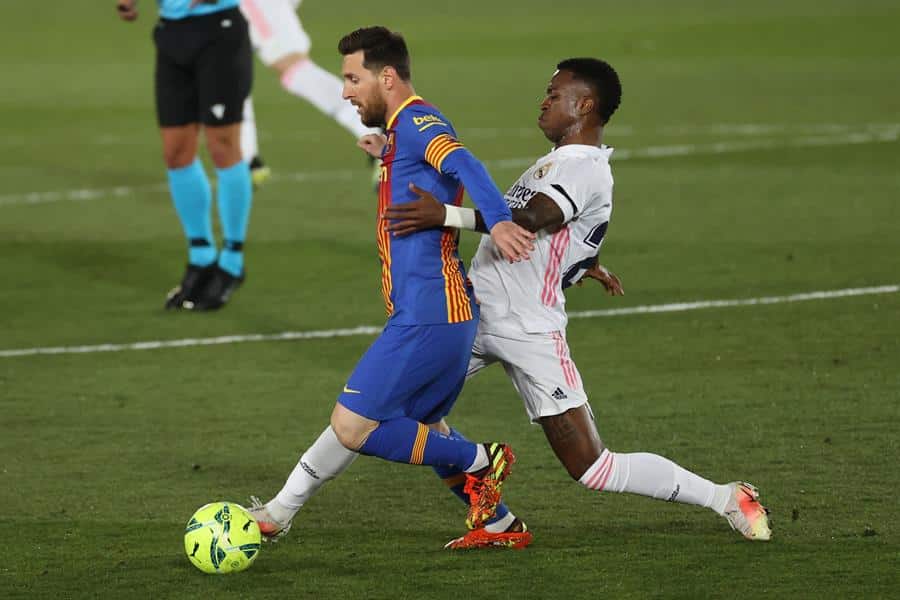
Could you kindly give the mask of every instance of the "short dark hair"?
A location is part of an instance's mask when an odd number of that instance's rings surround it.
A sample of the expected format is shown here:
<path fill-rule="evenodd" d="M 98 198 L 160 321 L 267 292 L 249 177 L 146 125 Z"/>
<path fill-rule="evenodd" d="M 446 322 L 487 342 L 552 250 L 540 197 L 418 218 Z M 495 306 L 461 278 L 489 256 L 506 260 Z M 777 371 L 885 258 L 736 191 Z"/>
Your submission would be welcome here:
<path fill-rule="evenodd" d="M 599 100 L 597 109 L 603 123 L 607 123 L 612 115 L 620 105 L 622 92 L 621 84 L 618 75 L 611 65 L 602 60 L 591 58 L 573 58 L 564 60 L 557 65 L 557 70 L 564 70 L 572 73 L 573 77 L 590 85 L 596 94 Z"/>
<path fill-rule="evenodd" d="M 402 80 L 409 81 L 411 76 L 409 55 L 406 43 L 401 33 L 394 32 L 382 26 L 372 26 L 358 29 L 346 35 L 339 41 L 338 48 L 339 52 L 345 56 L 363 50 L 363 66 L 370 71 L 376 72 L 387 66 L 393 67 Z"/>

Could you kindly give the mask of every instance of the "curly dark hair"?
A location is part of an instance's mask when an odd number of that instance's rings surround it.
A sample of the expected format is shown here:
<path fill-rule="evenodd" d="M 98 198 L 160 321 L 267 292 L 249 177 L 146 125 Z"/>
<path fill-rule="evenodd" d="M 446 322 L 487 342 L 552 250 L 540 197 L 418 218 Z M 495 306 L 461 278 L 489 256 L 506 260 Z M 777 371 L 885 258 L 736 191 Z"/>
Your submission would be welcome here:
<path fill-rule="evenodd" d="M 370 71 L 377 72 L 387 66 L 393 67 L 402 80 L 409 81 L 411 76 L 409 54 L 405 40 L 401 34 L 390 30 L 382 26 L 373 26 L 358 29 L 346 35 L 339 41 L 338 48 L 339 52 L 345 56 L 362 50 L 364 54 L 363 66 Z"/>
<path fill-rule="evenodd" d="M 592 58 L 572 58 L 561 61 L 557 66 L 557 70 L 564 70 L 572 73 L 573 77 L 590 85 L 599 99 L 597 109 L 603 124 L 607 123 L 612 115 L 620 105 L 622 92 L 621 84 L 617 73 L 607 62 Z"/>

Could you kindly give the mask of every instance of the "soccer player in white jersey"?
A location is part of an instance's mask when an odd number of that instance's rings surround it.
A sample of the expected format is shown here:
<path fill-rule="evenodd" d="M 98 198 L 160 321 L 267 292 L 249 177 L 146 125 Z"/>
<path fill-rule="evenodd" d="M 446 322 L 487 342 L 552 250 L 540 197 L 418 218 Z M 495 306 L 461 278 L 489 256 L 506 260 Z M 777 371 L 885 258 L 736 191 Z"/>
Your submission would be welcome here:
<path fill-rule="evenodd" d="M 570 475 L 589 490 L 629 492 L 658 499 L 707 507 L 726 518 L 729 524 L 749 540 L 764 541 L 771 537 L 766 510 L 759 502 L 757 489 L 743 481 L 717 485 L 656 454 L 613 452 L 606 448 L 599 436 L 580 375 L 569 353 L 565 330 L 567 322 L 563 289 L 585 275 L 599 280 L 614 295 L 622 292 L 617 278 L 595 263 L 611 217 L 613 180 L 608 162 L 612 150 L 601 144 L 603 128 L 620 103 L 621 87 L 617 74 L 609 64 L 595 59 L 583 58 L 562 61 L 550 81 L 537 124 L 555 147 L 523 174 L 505 195 L 515 222 L 538 234 L 530 261 L 506 262 L 489 240 L 483 237 L 469 272 L 480 307 L 480 321 L 469 367 L 469 378 L 495 362 L 501 363 L 521 397 L 531 421 L 541 425 L 553 450 Z M 287 524 L 299 508 L 322 483 L 338 474 L 354 458 L 341 452 L 327 430 L 305 454 L 280 494 L 267 504 L 283 526 Z M 397 236 L 425 228 L 449 226 L 485 231 L 478 211 L 443 205 L 422 190 L 416 189 L 422 200 L 388 207 L 383 215 L 393 222 L 389 229 Z M 522 522 L 510 514 L 492 530 L 489 526 L 473 530 L 447 545 L 451 548 L 528 545 L 530 539 L 515 538 Z M 309 470 L 318 473 L 320 465 L 326 476 L 311 480 Z M 444 434 L 456 434 L 442 420 Z"/>
<path fill-rule="evenodd" d="M 342 98 L 342 82 L 337 76 L 323 69 L 310 58 L 311 39 L 304 29 L 296 12 L 302 0 L 240 0 L 240 8 L 250 26 L 251 41 L 258 57 L 267 66 L 278 72 L 282 86 L 287 92 L 306 100 L 346 129 L 358 140 L 367 135 L 379 133 L 380 129 L 363 126 L 355 108 L 347 101 Z M 250 164 L 255 184 L 260 184 L 269 176 L 269 170 L 259 158 L 258 138 L 252 99 L 248 97 L 245 104 L 241 132 L 241 144 L 243 157 Z"/>

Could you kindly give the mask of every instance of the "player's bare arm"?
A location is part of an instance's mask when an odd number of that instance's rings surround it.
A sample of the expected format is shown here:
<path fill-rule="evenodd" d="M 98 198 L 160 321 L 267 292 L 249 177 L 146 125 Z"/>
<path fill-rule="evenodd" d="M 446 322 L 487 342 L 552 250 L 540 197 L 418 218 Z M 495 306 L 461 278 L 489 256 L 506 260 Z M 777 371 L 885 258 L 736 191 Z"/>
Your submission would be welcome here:
<path fill-rule="evenodd" d="M 598 264 L 588 269 L 587 269 L 582 277 L 576 284 L 579 288 L 586 278 L 594 279 L 600 282 L 610 296 L 624 296 L 624 290 L 620 280 L 617 276 L 602 265 Z"/>
<path fill-rule="evenodd" d="M 542 193 L 536 193 L 524 208 L 512 210 L 514 221 L 531 232 L 536 232 L 545 229 L 551 229 L 564 225 L 565 219 L 562 211 L 554 200 Z M 480 216 L 476 214 L 476 222 Z"/>
<path fill-rule="evenodd" d="M 133 21 L 137 19 L 138 15 L 137 4 L 137 0 L 117 0 L 116 6 L 119 17 L 125 21 Z"/>
<path fill-rule="evenodd" d="M 420 230 L 444 226 L 446 215 L 446 207 L 429 192 L 418 187 L 411 183 L 409 188 L 420 198 L 412 202 L 389 206 L 382 215 L 383 219 L 399 221 L 387 225 L 387 230 L 398 236 L 407 235 Z M 513 221 L 505 221 L 497 223 L 492 230 L 488 232 L 486 225 L 481 217 L 480 212 L 476 211 L 476 229 L 482 233 L 490 233 L 494 242 L 506 258 L 512 262 L 528 259 L 528 255 L 533 249 L 534 234 L 516 222 L 515 211 L 513 211 Z"/>
<path fill-rule="evenodd" d="M 420 198 L 412 202 L 388 206 L 383 217 L 391 222 L 387 229 L 397 236 L 403 236 L 420 230 L 444 226 L 446 216 L 446 207 L 428 192 L 414 186 L 409 187 Z M 565 217 L 558 205 L 551 198 L 539 192 L 531 199 L 526 207 L 519 209 L 512 209 L 513 222 L 526 230 L 533 232 L 562 225 Z M 475 210 L 475 230 L 484 233 L 488 232 L 480 212 Z"/>

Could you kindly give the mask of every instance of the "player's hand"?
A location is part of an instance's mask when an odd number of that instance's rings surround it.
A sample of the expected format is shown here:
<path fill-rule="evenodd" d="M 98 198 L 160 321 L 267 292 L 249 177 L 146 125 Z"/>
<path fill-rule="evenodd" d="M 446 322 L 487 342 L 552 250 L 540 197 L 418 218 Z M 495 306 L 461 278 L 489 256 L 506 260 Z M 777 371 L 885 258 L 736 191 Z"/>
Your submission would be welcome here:
<path fill-rule="evenodd" d="M 490 231 L 491 238 L 495 245 L 509 262 L 516 262 L 530 259 L 529 254 L 534 248 L 533 241 L 536 235 L 511 221 L 502 221 L 495 224 Z"/>
<path fill-rule="evenodd" d="M 357 146 L 363 150 L 368 154 L 375 158 L 381 158 L 383 148 L 386 145 L 387 139 L 384 134 L 366 134 L 357 140 Z"/>
<path fill-rule="evenodd" d="M 390 222 L 385 229 L 397 236 L 404 236 L 416 231 L 443 226 L 446 216 L 446 211 L 443 203 L 430 193 L 410 183 L 408 188 L 419 197 L 418 199 L 407 203 L 389 205 L 381 216 Z"/>
<path fill-rule="evenodd" d="M 136 20 L 138 16 L 137 5 L 137 0 L 117 0 L 117 4 L 116 6 L 119 17 L 125 21 L 132 21 Z"/>
<path fill-rule="evenodd" d="M 624 296 L 624 291 L 622 285 L 618 277 L 601 265 L 597 264 L 586 271 L 581 279 L 575 284 L 580 287 L 586 278 L 594 279 L 600 282 L 610 296 Z"/>

